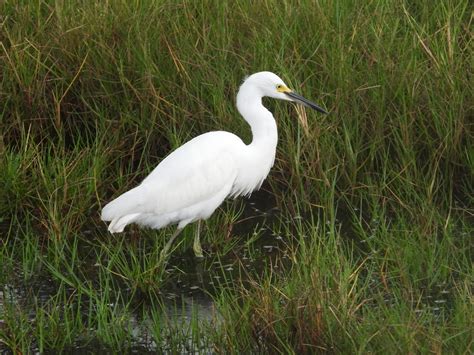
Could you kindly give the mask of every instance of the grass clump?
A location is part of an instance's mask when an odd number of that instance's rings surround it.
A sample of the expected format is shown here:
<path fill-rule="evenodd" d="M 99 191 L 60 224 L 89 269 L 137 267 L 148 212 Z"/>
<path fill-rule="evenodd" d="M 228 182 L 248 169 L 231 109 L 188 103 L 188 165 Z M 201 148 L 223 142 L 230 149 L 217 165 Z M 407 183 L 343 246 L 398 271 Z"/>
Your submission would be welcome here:
<path fill-rule="evenodd" d="M 334 230 L 326 225 L 305 223 L 298 233 L 302 238 L 294 255 L 295 262 L 281 273 L 270 267 L 263 275 L 223 291 L 218 299 L 225 326 L 226 342 L 222 346 L 236 351 L 297 353 L 370 351 L 393 352 L 448 352 L 463 353 L 471 346 L 469 320 L 470 311 L 465 315 L 453 316 L 459 309 L 468 310 L 471 294 L 465 287 L 466 278 L 461 271 L 469 268 L 468 252 L 460 246 L 437 244 L 430 249 L 414 248 L 413 234 L 396 226 L 385 225 L 376 238 L 382 245 L 363 252 L 358 246 L 344 241 L 345 237 L 341 229 Z M 450 239 L 455 236 L 447 232 L 444 238 Z M 386 246 L 397 239 L 397 246 Z"/>
<path fill-rule="evenodd" d="M 150 2 L 94 2 L 79 4 L 58 1 L 2 2 L 0 10 L 0 347 L 23 353 L 85 349 L 101 351 L 186 351 L 325 352 L 468 352 L 472 347 L 471 312 L 472 286 L 473 179 L 474 171 L 471 80 L 471 13 L 468 1 L 421 2 L 391 1 L 358 4 L 341 1 L 299 1 L 298 5 L 270 0 L 255 2 L 182 1 Z M 251 135 L 232 103 L 243 76 L 262 70 L 270 70 L 280 75 L 290 87 L 327 108 L 331 115 L 324 117 L 285 104 L 264 101 L 278 119 L 279 143 L 275 165 L 260 195 L 251 203 L 227 203 L 203 230 L 202 239 L 209 258 L 202 264 L 187 261 L 194 227 L 185 230 L 169 266 L 159 265 L 157 256 L 172 230 L 154 232 L 130 229 L 118 239 L 108 236 L 98 214 L 103 204 L 140 182 L 168 152 L 204 131 L 224 129 L 238 134 L 248 143 Z M 181 314 L 167 303 L 170 295 L 187 302 L 191 311 Z M 201 304 L 196 288 L 215 301 L 212 312 Z M 307 128 L 297 125 L 298 115 L 307 115 Z M 208 319 L 199 310 L 213 314 Z"/>

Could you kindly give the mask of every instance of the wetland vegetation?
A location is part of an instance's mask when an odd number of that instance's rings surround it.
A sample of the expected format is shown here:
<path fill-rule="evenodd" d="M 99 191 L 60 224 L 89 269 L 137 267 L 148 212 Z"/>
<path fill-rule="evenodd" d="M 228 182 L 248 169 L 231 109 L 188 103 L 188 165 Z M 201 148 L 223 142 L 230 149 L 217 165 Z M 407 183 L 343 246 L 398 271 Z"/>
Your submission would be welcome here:
<path fill-rule="evenodd" d="M 472 81 L 472 8 L 467 0 L 414 2 L 399 0 L 357 2 L 320 0 L 282 1 L 81 1 L 18 1 L 0 3 L 0 350 L 10 353 L 100 352 L 333 353 L 472 353 L 473 283 L 472 257 L 474 155 Z M 264 101 L 278 119 L 279 139 L 276 163 L 262 189 L 249 200 L 227 201 L 205 225 L 202 236 L 206 259 L 197 262 L 192 254 L 193 225 L 186 228 L 167 266 L 159 264 L 159 253 L 174 228 L 154 231 L 130 227 L 123 234 L 111 235 L 99 217 L 102 205 L 140 182 L 167 153 L 198 134 L 213 130 L 229 130 L 249 141 L 251 133 L 234 106 L 236 92 L 244 76 L 264 69 L 275 72 L 297 91 L 331 111 L 326 117 L 283 102 Z M 298 115 L 307 115 L 307 126 L 298 125 Z"/>

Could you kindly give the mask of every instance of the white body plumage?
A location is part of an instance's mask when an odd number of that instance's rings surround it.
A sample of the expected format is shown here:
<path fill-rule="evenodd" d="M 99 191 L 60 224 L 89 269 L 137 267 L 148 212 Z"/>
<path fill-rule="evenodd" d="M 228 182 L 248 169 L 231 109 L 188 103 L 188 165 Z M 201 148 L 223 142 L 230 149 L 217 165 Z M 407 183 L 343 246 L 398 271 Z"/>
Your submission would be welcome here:
<path fill-rule="evenodd" d="M 228 196 L 248 195 L 260 186 L 268 174 L 274 162 L 277 143 L 277 127 L 273 116 L 262 104 L 262 97 L 267 96 L 290 101 L 297 101 L 314 108 L 323 110 L 290 90 L 278 76 L 269 72 L 261 72 L 249 76 L 240 87 L 237 97 L 237 108 L 252 129 L 253 141 L 247 146 L 238 136 L 224 131 L 216 131 L 203 134 L 191 140 L 168 155 L 144 180 L 140 185 L 126 192 L 105 206 L 102 211 L 102 220 L 110 221 L 109 232 L 122 232 L 126 225 L 133 223 L 157 229 L 177 222 L 179 230 L 191 222 L 208 218 L 224 200 Z"/>

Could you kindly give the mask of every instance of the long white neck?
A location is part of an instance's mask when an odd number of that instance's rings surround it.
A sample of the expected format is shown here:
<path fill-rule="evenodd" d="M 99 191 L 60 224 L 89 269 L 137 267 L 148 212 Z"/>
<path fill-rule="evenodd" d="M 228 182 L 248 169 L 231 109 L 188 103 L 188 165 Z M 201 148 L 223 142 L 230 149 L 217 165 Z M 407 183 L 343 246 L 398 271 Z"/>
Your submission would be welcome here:
<path fill-rule="evenodd" d="M 240 88 L 237 97 L 237 108 L 239 112 L 250 126 L 252 131 L 252 142 L 250 146 L 266 147 L 266 150 L 271 150 L 275 153 L 278 137 L 277 128 L 275 120 L 271 112 L 264 107 L 262 103 L 262 93 L 254 86 L 244 82 Z"/>
<path fill-rule="evenodd" d="M 237 109 L 250 126 L 252 131 L 252 141 L 240 154 L 241 162 L 240 166 L 241 172 L 238 176 L 234 185 L 233 195 L 248 195 L 254 190 L 259 188 L 269 172 L 274 163 L 278 138 L 276 122 L 272 114 L 262 104 L 262 93 L 254 85 L 244 82 L 239 91 L 237 97 Z"/>

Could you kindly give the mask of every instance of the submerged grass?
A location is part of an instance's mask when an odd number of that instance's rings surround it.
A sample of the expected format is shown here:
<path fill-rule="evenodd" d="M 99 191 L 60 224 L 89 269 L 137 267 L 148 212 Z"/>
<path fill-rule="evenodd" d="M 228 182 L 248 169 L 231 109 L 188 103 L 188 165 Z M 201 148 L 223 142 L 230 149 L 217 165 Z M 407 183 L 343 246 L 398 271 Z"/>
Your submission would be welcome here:
<path fill-rule="evenodd" d="M 291 2 L 265 0 L 257 2 L 233 1 L 86 2 L 81 4 L 57 1 L 6 1 L 0 7 L 0 346 L 21 353 L 78 349 L 189 352 L 195 351 L 292 353 L 439 352 L 468 353 L 472 351 L 472 262 L 474 150 L 472 114 L 472 12 L 467 1 L 373 1 L 362 4 L 343 1 L 306 0 Z M 208 254 L 206 262 L 194 264 L 197 285 L 215 300 L 212 311 L 201 305 L 195 296 L 182 296 L 189 306 L 170 311 L 167 295 L 176 294 L 186 269 L 182 264 L 191 245 L 194 227 L 188 227 L 174 253 L 185 257 L 171 260 L 168 266 L 159 264 L 158 255 L 171 229 L 155 232 L 131 228 L 121 237 L 110 237 L 98 217 L 102 204 L 138 183 L 170 151 L 196 135 L 210 130 L 227 129 L 250 141 L 250 133 L 232 103 L 244 75 L 268 69 L 283 77 L 291 87 L 324 106 L 332 113 L 325 118 L 283 103 L 265 102 L 278 119 L 279 141 L 276 163 L 259 198 L 263 211 L 244 209 L 248 202 L 226 203 L 207 224 L 201 237 Z M 307 115 L 307 128 L 297 124 L 297 115 Z M 216 263 L 218 271 L 209 283 L 207 271 Z"/>

